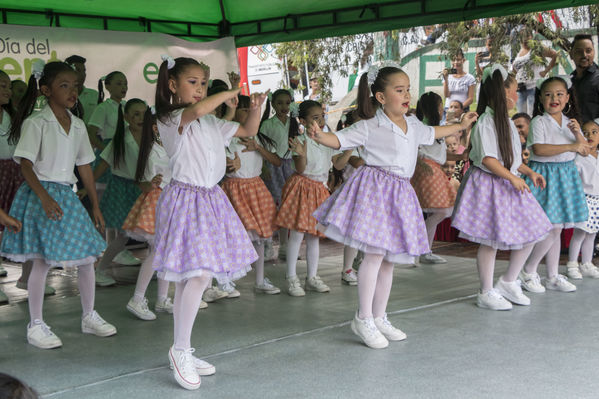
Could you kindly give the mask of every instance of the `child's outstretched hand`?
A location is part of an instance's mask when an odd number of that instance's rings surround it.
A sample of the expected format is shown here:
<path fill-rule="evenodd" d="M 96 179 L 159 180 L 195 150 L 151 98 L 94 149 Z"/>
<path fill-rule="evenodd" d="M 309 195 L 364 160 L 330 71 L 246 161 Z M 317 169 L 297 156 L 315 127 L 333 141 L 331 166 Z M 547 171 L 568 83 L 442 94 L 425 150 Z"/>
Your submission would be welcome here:
<path fill-rule="evenodd" d="M 95 224 L 96 230 L 97 228 L 100 232 L 104 232 L 105 228 L 105 222 L 102 214 L 98 206 L 94 206 L 92 210 L 92 216 Z"/>
<path fill-rule="evenodd" d="M 312 125 L 311 123 L 307 128 L 307 135 L 311 138 L 316 141 L 323 135 L 323 131 L 322 130 L 316 121 L 312 121 Z"/>
<path fill-rule="evenodd" d="M 230 108 L 232 109 L 236 109 L 238 105 L 238 97 L 236 96 L 225 101 L 225 105 Z"/>
<path fill-rule="evenodd" d="M 305 157 L 307 154 L 307 141 L 301 142 L 298 137 L 294 137 L 296 138 L 290 139 L 288 141 L 290 150 L 295 153 L 299 156 Z"/>
<path fill-rule="evenodd" d="M 592 148 L 588 143 L 586 140 L 577 140 L 577 141 L 574 145 L 574 151 L 582 156 L 588 156 Z"/>
<path fill-rule="evenodd" d="M 154 188 L 158 188 L 162 182 L 163 177 L 160 173 L 152 178 L 151 183 Z"/>
<path fill-rule="evenodd" d="M 541 174 L 534 172 L 530 175 L 530 179 L 532 180 L 534 186 L 537 187 L 541 187 L 543 190 L 546 186 L 546 182 L 545 178 Z"/>
<path fill-rule="evenodd" d="M 526 183 L 523 179 L 514 175 L 513 176 L 510 182 L 516 190 L 522 192 L 522 193 L 526 192 L 530 192 L 530 189 Z"/>
<path fill-rule="evenodd" d="M 232 71 L 227 73 L 232 88 L 239 88 L 240 80 L 240 75 L 235 72 Z"/>
<path fill-rule="evenodd" d="M 56 201 L 49 195 L 45 196 L 41 201 L 42 206 L 48 218 L 52 220 L 61 220 L 64 213 Z"/>
<path fill-rule="evenodd" d="M 254 93 L 250 95 L 250 109 L 253 109 L 260 108 L 265 101 L 268 96 L 268 94 L 270 91 L 269 89 L 267 92 L 263 93 Z"/>
<path fill-rule="evenodd" d="M 465 129 L 469 129 L 471 125 L 475 123 L 478 117 L 478 113 L 472 111 L 466 113 L 462 115 L 461 120 L 461 126 Z"/>
<path fill-rule="evenodd" d="M 3 210 L 0 210 L 0 224 L 4 225 L 10 231 L 16 233 L 20 231 L 22 227 L 22 223 L 18 220 L 5 213 Z"/>

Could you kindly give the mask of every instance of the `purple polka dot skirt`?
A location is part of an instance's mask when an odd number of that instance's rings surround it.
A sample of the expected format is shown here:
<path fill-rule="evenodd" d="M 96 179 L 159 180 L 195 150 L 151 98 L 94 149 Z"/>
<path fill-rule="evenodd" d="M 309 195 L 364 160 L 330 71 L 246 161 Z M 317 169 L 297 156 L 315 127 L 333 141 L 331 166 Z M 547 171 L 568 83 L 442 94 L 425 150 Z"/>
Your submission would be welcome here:
<path fill-rule="evenodd" d="M 312 214 L 319 221 L 319 228 L 329 238 L 367 253 L 384 255 L 385 260 L 395 263 L 412 264 L 416 256 L 430 252 L 422 212 L 416 195 L 409 181 L 383 169 L 363 165 Z"/>
<path fill-rule="evenodd" d="M 552 228 L 552 224 L 535 198 L 530 192 L 518 192 L 509 181 L 475 167 L 470 167 L 461 184 L 452 219 L 452 226 L 461 231 L 459 236 L 468 240 L 502 250 L 520 249 L 527 245 L 541 241 Z"/>
<path fill-rule="evenodd" d="M 259 259 L 243 225 L 222 189 L 217 185 L 211 188 L 195 186 L 172 180 L 162 193 L 158 201 L 156 214 L 155 253 L 153 265 L 161 278 L 170 281 L 182 281 L 208 273 L 223 283 L 241 278 L 251 269 L 250 264 Z"/>

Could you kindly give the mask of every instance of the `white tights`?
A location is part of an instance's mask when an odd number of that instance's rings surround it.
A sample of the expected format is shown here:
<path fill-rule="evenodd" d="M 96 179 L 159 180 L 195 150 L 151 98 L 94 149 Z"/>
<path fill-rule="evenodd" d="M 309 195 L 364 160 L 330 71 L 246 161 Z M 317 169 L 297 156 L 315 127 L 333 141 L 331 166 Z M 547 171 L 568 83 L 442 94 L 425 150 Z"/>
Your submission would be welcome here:
<path fill-rule="evenodd" d="M 150 246 L 148 255 L 141 265 L 139 272 L 134 295 L 139 301 L 144 298 L 148 286 L 154 273 L 153 264 L 154 255 L 155 255 L 153 247 Z M 157 291 L 157 299 L 161 300 L 166 298 L 168 294 L 169 282 L 165 280 L 158 278 Z"/>
<path fill-rule="evenodd" d="M 358 253 L 358 249 L 346 245 L 344 246 L 343 259 L 343 270 L 341 271 L 347 271 L 352 269 L 353 263 Z"/>
<path fill-rule="evenodd" d="M 175 296 L 173 309 L 174 331 L 174 348 L 180 350 L 189 349 L 191 346 L 191 334 L 194 322 L 197 315 L 202 298 L 203 293 L 211 282 L 212 277 L 208 272 L 204 275 L 192 278 L 185 281 L 175 283 Z"/>
<path fill-rule="evenodd" d="M 545 259 L 547 270 L 547 277 L 550 279 L 557 276 L 558 272 L 560 251 L 561 249 L 561 235 L 562 227 L 554 227 L 549 233 L 545 240 L 539 242 L 534 245 L 534 248 L 527 261 L 524 268 L 527 273 L 536 273 L 541 260 L 545 257 Z"/>
<path fill-rule="evenodd" d="M 392 285 L 393 277 L 393 269 L 394 267 L 392 263 L 384 260 L 384 255 L 372 254 L 364 254 L 364 258 L 359 268 L 358 275 L 358 288 L 359 306 L 358 317 L 362 319 L 373 317 L 383 317 L 385 313 Z"/>
<path fill-rule="evenodd" d="M 127 243 L 129 238 L 125 234 L 123 231 L 119 231 L 117 235 L 114 239 L 110 241 L 100 261 L 97 266 L 98 270 L 106 270 L 111 264 L 115 256 L 125 249 Z"/>
<path fill-rule="evenodd" d="M 46 278 L 50 267 L 44 260 L 40 259 L 33 260 L 33 267 L 28 280 L 28 300 L 31 323 L 35 320 L 43 321 L 42 311 Z M 95 290 L 95 277 L 93 264 L 89 264 L 78 266 L 78 284 L 80 295 L 83 316 L 92 312 L 94 308 Z"/>
<path fill-rule="evenodd" d="M 493 280 L 495 264 L 497 249 L 484 245 L 480 245 L 477 254 L 477 265 L 481 287 L 481 292 L 485 292 L 491 290 L 493 287 Z M 506 272 L 502 275 L 502 279 L 506 282 L 512 282 L 516 280 L 525 262 L 532 250 L 534 244 L 530 244 L 520 249 L 511 251 L 509 264 Z"/>
<path fill-rule="evenodd" d="M 594 243 L 597 233 L 588 233 L 580 229 L 574 229 L 573 235 L 570 242 L 569 253 L 569 262 L 577 262 L 579 253 L 581 253 L 581 257 L 582 263 L 591 263 L 592 261 L 594 249 Z"/>
<path fill-rule="evenodd" d="M 255 279 L 256 285 L 261 285 L 264 280 L 264 240 L 258 240 L 252 242 L 253 245 L 259 257 L 253 264 L 256 273 L 256 277 Z"/>
<path fill-rule="evenodd" d="M 427 218 L 425 220 L 425 224 L 427 232 L 427 236 L 430 248 L 432 253 L 432 246 L 437 226 L 441 222 L 448 217 L 450 217 L 453 211 L 453 207 L 449 208 L 442 208 L 436 209 L 430 213 L 427 214 Z"/>
<path fill-rule="evenodd" d="M 319 253 L 319 237 L 308 233 L 302 233 L 291 229 L 287 246 L 287 279 L 296 276 L 296 270 L 297 260 L 302 240 L 305 235 L 306 243 L 307 276 L 310 278 L 316 276 L 318 267 Z"/>

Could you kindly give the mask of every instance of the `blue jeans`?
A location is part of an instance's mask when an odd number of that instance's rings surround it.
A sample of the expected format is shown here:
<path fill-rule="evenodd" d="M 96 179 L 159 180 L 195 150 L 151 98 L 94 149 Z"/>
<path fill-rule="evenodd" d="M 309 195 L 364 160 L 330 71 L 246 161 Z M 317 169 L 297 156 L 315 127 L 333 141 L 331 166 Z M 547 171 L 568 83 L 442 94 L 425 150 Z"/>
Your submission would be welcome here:
<path fill-rule="evenodd" d="M 518 91 L 517 109 L 519 113 L 522 112 L 526 113 L 532 117 L 534 109 L 535 94 L 535 90 L 534 88 L 528 89 L 524 91 Z"/>

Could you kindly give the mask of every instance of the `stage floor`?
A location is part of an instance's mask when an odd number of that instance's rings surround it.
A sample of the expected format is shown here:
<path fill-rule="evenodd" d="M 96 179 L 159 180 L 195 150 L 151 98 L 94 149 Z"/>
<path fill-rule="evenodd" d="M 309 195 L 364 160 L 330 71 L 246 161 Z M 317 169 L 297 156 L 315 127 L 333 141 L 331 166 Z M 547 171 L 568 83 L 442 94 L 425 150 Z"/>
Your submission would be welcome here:
<path fill-rule="evenodd" d="M 0 306 L 0 370 L 16 376 L 31 384 L 45 398 L 274 398 L 366 398 L 377 397 L 412 398 L 596 398 L 599 386 L 594 373 L 599 367 L 598 313 L 599 279 L 576 282 L 579 292 L 531 294 L 532 306 L 515 308 L 507 313 L 477 309 L 474 298 L 478 285 L 475 261 L 471 258 L 448 256 L 446 265 L 397 266 L 388 308 L 389 319 L 408 334 L 408 339 L 380 351 L 364 347 L 348 326 L 357 306 L 357 288 L 340 284 L 341 247 L 329 243 L 323 247 L 319 273 L 332 290 L 328 294 L 308 293 L 304 298 L 293 298 L 284 293 L 275 296 L 257 295 L 252 291 L 254 273 L 237 283 L 241 298 L 221 300 L 200 311 L 194 327 L 192 342 L 198 355 L 216 365 L 217 375 L 203 378 L 199 391 L 186 391 L 177 385 L 168 367 L 167 352 L 172 340 L 172 316 L 160 313 L 156 321 L 139 321 L 124 308 L 135 287 L 131 284 L 96 289 L 96 310 L 119 330 L 117 336 L 102 338 L 80 334 L 80 307 L 75 278 L 65 271 L 52 271 L 48 281 L 57 288 L 57 295 L 46 298 L 44 305 L 45 320 L 63 341 L 63 348 L 44 351 L 27 344 L 25 335 L 28 314 L 26 292 L 13 287 L 21 268 L 5 263 L 10 276 L 0 279 L 0 287 L 11 297 L 11 304 Z M 277 286 L 284 288 L 285 266 L 269 264 L 265 272 Z M 148 291 L 150 305 L 155 301 L 156 283 L 152 282 Z M 298 275 L 305 275 L 305 261 L 298 261 Z M 497 276 L 506 267 L 506 261 L 497 261 Z"/>

